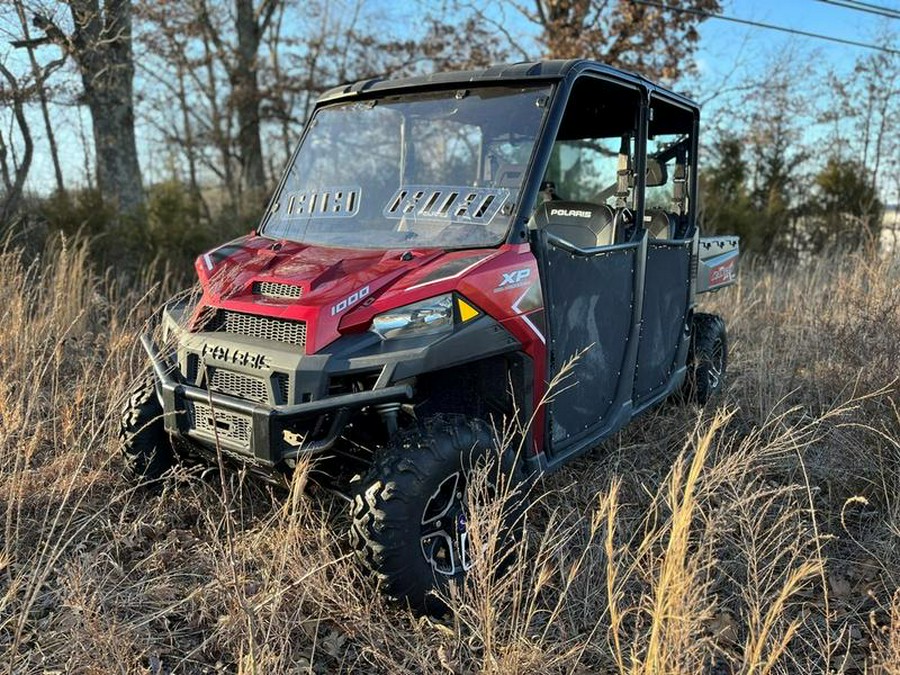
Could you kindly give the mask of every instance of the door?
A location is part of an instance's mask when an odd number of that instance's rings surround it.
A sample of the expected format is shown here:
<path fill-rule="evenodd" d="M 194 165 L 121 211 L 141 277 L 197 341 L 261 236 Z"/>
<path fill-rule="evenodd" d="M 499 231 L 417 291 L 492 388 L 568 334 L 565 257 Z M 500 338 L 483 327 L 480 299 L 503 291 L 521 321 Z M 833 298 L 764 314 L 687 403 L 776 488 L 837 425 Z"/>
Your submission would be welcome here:
<path fill-rule="evenodd" d="M 690 290 L 690 274 L 691 242 L 668 242 L 650 240 L 648 244 L 642 308 L 642 317 L 637 361 L 634 382 L 634 404 L 639 406 L 667 388 L 678 365 L 677 361 L 682 340 L 686 340 L 685 326 Z"/>
<path fill-rule="evenodd" d="M 542 270 L 548 325 L 548 371 L 552 384 L 546 418 L 550 453 L 557 454 L 609 428 L 618 426 L 623 405 L 630 397 L 631 378 L 627 376 L 634 361 L 631 338 L 635 324 L 635 273 L 641 248 L 637 243 L 587 251 L 574 248 L 548 233 L 541 238 L 544 251 Z"/>
<path fill-rule="evenodd" d="M 636 225 L 637 201 L 635 158 L 644 141 L 638 133 L 643 115 L 641 91 L 634 85 L 585 75 L 574 82 L 542 176 L 542 190 L 531 220 L 534 252 L 540 267 L 548 331 L 547 378 L 552 384 L 546 409 L 546 446 L 552 463 L 579 451 L 627 421 L 632 393 L 646 238 Z"/>
<path fill-rule="evenodd" d="M 686 323 L 691 303 L 691 256 L 694 233 L 694 195 L 696 114 L 693 110 L 654 95 L 650 100 L 651 110 L 646 147 L 644 201 L 644 225 L 649 239 L 643 293 L 641 329 L 634 385 L 634 403 L 637 408 L 667 394 L 670 390 L 674 375 L 684 364 L 688 337 Z"/>

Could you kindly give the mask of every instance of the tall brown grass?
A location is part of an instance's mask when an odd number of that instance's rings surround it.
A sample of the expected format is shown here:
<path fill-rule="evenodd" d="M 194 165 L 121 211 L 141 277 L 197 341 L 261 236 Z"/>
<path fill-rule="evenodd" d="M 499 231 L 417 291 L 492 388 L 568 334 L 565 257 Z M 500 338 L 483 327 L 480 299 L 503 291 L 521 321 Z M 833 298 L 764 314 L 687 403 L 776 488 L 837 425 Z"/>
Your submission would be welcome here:
<path fill-rule="evenodd" d="M 731 337 L 730 389 L 717 411 L 665 404 L 566 469 L 531 486 L 532 502 L 516 562 L 502 575 L 490 564 L 500 505 L 473 489 L 472 537 L 483 558 L 466 583 L 449 594 L 452 620 L 430 621 L 388 604 L 359 574 L 341 534 L 347 525 L 342 503 L 309 485 L 301 468 L 286 492 L 273 491 L 239 474 L 222 481 L 185 468 L 156 495 L 124 481 L 114 435 L 119 409 L 129 382 L 143 366 L 135 336 L 167 291 L 149 285 L 129 290 L 91 272 L 88 244 L 70 241 L 57 243 L 38 260 L 26 261 L 16 249 L 0 254 L 0 286 L 7 292 L 0 313 L 0 666 L 7 673 L 84 672 L 350 672 L 501 673 L 565 672 L 668 673 L 900 672 L 900 605 L 897 544 L 900 533 L 900 410 L 897 392 L 900 325 L 900 261 L 859 254 L 818 260 L 802 266 L 750 266 L 739 285 L 705 304 L 726 317 Z"/>

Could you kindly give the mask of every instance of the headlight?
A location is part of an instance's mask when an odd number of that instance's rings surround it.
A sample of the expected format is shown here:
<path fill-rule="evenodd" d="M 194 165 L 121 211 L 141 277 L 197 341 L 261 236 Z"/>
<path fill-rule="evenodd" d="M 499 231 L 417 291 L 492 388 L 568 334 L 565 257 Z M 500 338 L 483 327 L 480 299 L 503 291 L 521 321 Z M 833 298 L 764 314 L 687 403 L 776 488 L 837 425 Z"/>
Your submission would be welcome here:
<path fill-rule="evenodd" d="M 453 326 L 453 311 L 452 294 L 445 294 L 383 313 L 373 318 L 371 330 L 384 339 L 430 335 L 450 331 Z"/>

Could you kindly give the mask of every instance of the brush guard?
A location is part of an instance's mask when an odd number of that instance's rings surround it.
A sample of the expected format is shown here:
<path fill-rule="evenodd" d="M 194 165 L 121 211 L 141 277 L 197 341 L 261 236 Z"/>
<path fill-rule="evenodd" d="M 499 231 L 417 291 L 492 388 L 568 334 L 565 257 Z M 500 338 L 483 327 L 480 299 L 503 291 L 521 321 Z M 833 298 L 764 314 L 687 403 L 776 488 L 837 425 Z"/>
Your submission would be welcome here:
<path fill-rule="evenodd" d="M 331 448 L 341 435 L 353 412 L 369 406 L 403 402 L 412 398 L 413 392 L 409 385 L 399 385 L 355 393 L 339 395 L 296 405 L 274 407 L 229 396 L 186 384 L 175 378 L 176 367 L 166 361 L 148 334 L 139 339 L 151 362 L 157 381 L 157 394 L 163 409 L 166 432 L 187 437 L 213 448 L 217 446 L 243 459 L 272 467 L 279 463 L 323 452 Z M 311 420 L 327 428 L 323 436 L 314 440 L 303 440 L 290 428 L 293 423 Z"/>

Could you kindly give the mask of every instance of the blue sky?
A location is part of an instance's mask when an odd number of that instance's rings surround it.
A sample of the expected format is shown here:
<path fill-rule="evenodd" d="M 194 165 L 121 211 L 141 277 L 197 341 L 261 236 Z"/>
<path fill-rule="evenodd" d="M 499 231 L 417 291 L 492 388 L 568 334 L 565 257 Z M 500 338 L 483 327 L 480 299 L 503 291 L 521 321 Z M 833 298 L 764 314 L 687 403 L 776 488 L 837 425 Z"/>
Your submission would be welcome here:
<path fill-rule="evenodd" d="M 815 0 L 733 0 L 725 3 L 725 15 L 782 25 L 793 28 L 830 35 L 853 40 L 868 41 L 882 22 L 891 20 L 859 11 L 853 11 Z M 772 39 L 781 39 L 778 33 L 763 31 L 711 19 L 704 25 L 702 32 L 706 41 L 712 43 L 746 31 L 764 33 Z M 876 4 L 900 11 L 900 0 L 864 0 L 870 4 Z M 840 45 L 810 40 L 828 49 L 836 58 L 842 50 L 851 48 Z"/>
<path fill-rule="evenodd" d="M 697 54 L 698 63 L 705 72 L 727 70 L 738 58 L 747 57 L 750 62 L 758 61 L 789 46 L 805 52 L 815 51 L 815 56 L 838 69 L 849 68 L 859 55 L 867 53 L 865 49 L 726 22 L 710 18 L 700 26 L 701 41 Z M 816 0 L 726 0 L 723 4 L 724 15 L 862 42 L 873 42 L 886 28 L 900 33 L 900 21 L 839 7 Z M 864 0 L 869 3 L 900 11 L 900 0 Z"/>
<path fill-rule="evenodd" d="M 796 69 L 796 75 L 791 78 L 803 103 L 799 113 L 804 118 L 799 123 L 805 148 L 814 148 L 802 170 L 815 171 L 825 155 L 833 151 L 829 142 L 835 132 L 834 126 L 815 122 L 815 117 L 832 108 L 834 101 L 827 73 L 831 70 L 846 81 L 853 76 L 853 69 L 858 59 L 876 53 L 868 49 L 743 25 L 710 18 L 700 26 L 701 39 L 696 55 L 700 81 L 694 85 L 701 100 L 730 77 L 730 84 L 765 74 L 767 64 L 785 53 L 791 55 L 790 70 Z M 818 0 L 723 0 L 724 15 L 865 43 L 877 43 L 889 34 L 893 35 L 893 48 L 900 48 L 900 20 L 835 6 Z M 728 127 L 731 122 L 728 114 L 718 114 L 734 102 L 726 95 L 704 106 L 700 121 L 707 130 L 704 136 L 708 146 L 710 126 Z M 900 0 L 862 0 L 866 3 L 900 11 Z M 885 199 L 897 200 L 897 180 L 884 180 Z M 842 126 L 841 138 L 853 138 L 852 127 L 846 121 Z M 765 96 L 765 91 L 753 91 L 750 96 Z"/>

